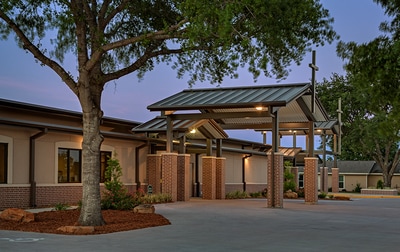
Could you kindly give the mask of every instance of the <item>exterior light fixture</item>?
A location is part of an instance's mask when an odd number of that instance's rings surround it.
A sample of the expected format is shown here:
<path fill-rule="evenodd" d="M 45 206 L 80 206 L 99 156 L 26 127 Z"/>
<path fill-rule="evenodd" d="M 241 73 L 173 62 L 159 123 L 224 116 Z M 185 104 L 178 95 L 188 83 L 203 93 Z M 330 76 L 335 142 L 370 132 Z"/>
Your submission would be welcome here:
<path fill-rule="evenodd" d="M 194 134 L 195 132 L 196 134 L 196 129 L 192 129 L 191 131 L 190 129 L 190 133 Z"/>

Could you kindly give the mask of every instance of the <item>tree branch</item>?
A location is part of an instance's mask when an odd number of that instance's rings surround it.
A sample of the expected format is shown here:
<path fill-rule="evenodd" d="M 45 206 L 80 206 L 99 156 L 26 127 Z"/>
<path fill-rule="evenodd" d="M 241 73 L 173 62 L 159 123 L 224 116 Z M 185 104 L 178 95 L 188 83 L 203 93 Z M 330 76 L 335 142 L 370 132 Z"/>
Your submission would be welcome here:
<path fill-rule="evenodd" d="M 175 50 L 169 49 L 164 49 L 166 50 L 161 50 L 153 52 L 146 53 L 129 66 L 112 73 L 104 75 L 104 79 L 107 83 L 108 82 L 112 80 L 118 79 L 121 77 L 133 72 L 137 70 L 145 64 L 148 59 L 163 55 L 174 54 L 178 54 L 183 52 L 185 50 L 181 49 L 173 49 Z"/>
<path fill-rule="evenodd" d="M 102 6 L 99 13 L 99 30 L 104 30 L 108 23 L 111 22 L 112 19 L 125 8 L 129 2 L 129 0 L 123 0 L 119 6 L 111 11 L 109 15 L 106 16 L 106 13 L 108 8 L 111 1 L 105 1 Z"/>
<path fill-rule="evenodd" d="M 37 59 L 43 64 L 46 65 L 55 71 L 74 93 L 78 94 L 76 83 L 71 75 L 66 71 L 65 71 L 63 67 L 59 65 L 56 61 L 52 60 L 41 52 L 36 46 L 32 44 L 30 40 L 26 37 L 22 30 L 4 13 L 0 10 L 0 18 L 4 20 L 16 34 L 21 41 L 23 45 L 23 49 L 27 50 L 32 53 L 33 56 Z"/>
<path fill-rule="evenodd" d="M 170 33 L 179 29 L 187 20 L 183 20 L 177 24 L 170 27 L 166 30 L 162 30 L 151 33 L 118 41 L 104 45 L 103 47 L 96 50 L 92 55 L 91 59 L 86 63 L 86 69 L 91 70 L 96 63 L 96 62 L 100 60 L 103 54 L 108 51 L 131 44 L 147 39 L 159 40 L 163 40 L 175 38 L 180 37 L 177 35 L 171 35 Z M 185 31 L 183 30 L 178 33 L 181 34 Z"/>

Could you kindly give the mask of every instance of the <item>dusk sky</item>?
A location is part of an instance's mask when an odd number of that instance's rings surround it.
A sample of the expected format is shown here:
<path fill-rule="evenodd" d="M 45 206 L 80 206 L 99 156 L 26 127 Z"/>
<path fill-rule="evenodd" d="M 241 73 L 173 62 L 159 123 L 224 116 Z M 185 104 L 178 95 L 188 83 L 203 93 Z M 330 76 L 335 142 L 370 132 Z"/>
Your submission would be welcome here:
<path fill-rule="evenodd" d="M 81 108 L 76 97 L 72 92 L 50 68 L 40 66 L 30 54 L 17 47 L 12 34 L 7 41 L 0 41 L 0 98 L 75 111 L 81 112 Z M 139 81 L 135 73 L 129 75 L 114 82 L 108 83 L 103 93 L 102 106 L 105 116 L 142 122 L 153 118 L 159 114 L 147 111 L 147 106 L 166 97 L 188 88 L 187 79 L 177 79 L 176 72 L 166 65 L 157 65 L 153 71 L 146 74 L 143 81 Z M 328 9 L 335 20 L 333 25 L 335 30 L 340 36 L 340 40 L 346 42 L 355 41 L 359 43 L 368 42 L 381 34 L 378 28 L 379 24 L 386 19 L 383 9 L 371 0 L 322 0 L 324 7 Z M 302 66 L 293 65 L 287 79 L 279 81 L 262 77 L 255 84 L 252 77 L 244 68 L 239 74 L 239 79 L 232 80 L 226 77 L 221 87 L 276 84 L 283 83 L 299 83 L 310 82 L 311 76 L 311 69 L 307 66 L 311 61 L 311 52 L 305 56 Z M 329 79 L 332 73 L 344 74 L 343 63 L 336 55 L 337 40 L 333 44 L 315 48 L 317 55 L 317 64 L 320 70 L 316 74 L 317 82 L 325 78 Z M 261 134 L 253 131 L 239 132 L 228 131 L 229 136 L 253 141 L 262 142 Z M 63 66 L 71 72 L 76 72 L 76 64 L 73 57 L 66 59 Z M 207 83 L 197 83 L 193 88 L 209 88 L 216 87 Z"/>

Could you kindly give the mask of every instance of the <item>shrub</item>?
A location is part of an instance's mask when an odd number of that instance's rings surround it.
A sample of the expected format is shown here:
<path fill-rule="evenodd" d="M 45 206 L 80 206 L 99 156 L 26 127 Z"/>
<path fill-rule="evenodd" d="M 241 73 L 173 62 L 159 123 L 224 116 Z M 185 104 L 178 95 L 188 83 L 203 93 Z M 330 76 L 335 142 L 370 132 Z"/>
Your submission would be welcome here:
<path fill-rule="evenodd" d="M 323 192 L 321 192 L 318 194 L 318 198 L 323 199 L 325 199 L 327 197 L 327 193 Z"/>
<path fill-rule="evenodd" d="M 290 190 L 294 192 L 296 189 L 296 183 L 294 181 L 294 174 L 291 173 L 289 167 L 287 167 L 285 168 L 284 177 L 284 192 L 286 192 Z"/>
<path fill-rule="evenodd" d="M 304 198 L 305 195 L 304 188 L 299 188 L 299 190 L 297 192 L 299 198 Z"/>
<path fill-rule="evenodd" d="M 161 203 L 165 203 L 172 202 L 172 197 L 170 194 L 162 193 L 161 193 L 159 194 L 143 195 L 143 196 L 139 198 L 140 205 L 141 204 L 150 204 Z"/>
<path fill-rule="evenodd" d="M 262 196 L 267 198 L 268 190 L 266 187 L 262 192 Z"/>
<path fill-rule="evenodd" d="M 248 197 L 247 193 L 245 191 L 241 191 L 237 190 L 239 191 L 230 192 L 226 194 L 226 199 L 243 199 Z"/>
<path fill-rule="evenodd" d="M 252 198 L 258 198 L 262 197 L 262 192 L 252 192 L 254 193 L 249 193 L 249 196 Z"/>
<path fill-rule="evenodd" d="M 362 187 L 361 187 L 360 183 L 357 183 L 355 188 L 352 190 L 357 193 L 361 193 L 361 191 Z"/>
<path fill-rule="evenodd" d="M 133 195 L 129 194 L 127 190 L 124 186 L 120 179 L 122 175 L 122 169 L 117 159 L 110 158 L 107 162 L 107 167 L 105 173 L 105 181 L 104 183 L 106 190 L 103 194 L 103 198 L 101 201 L 101 208 L 106 209 L 127 210 L 132 209 L 138 204 Z"/>
<path fill-rule="evenodd" d="M 383 183 L 383 181 L 382 180 L 378 180 L 377 183 L 377 184 L 376 188 L 379 189 L 383 189 L 384 188 Z"/>
<path fill-rule="evenodd" d="M 55 203 L 54 209 L 55 211 L 59 211 L 66 210 L 68 209 L 69 205 L 65 203 L 57 203 L 56 205 Z"/>

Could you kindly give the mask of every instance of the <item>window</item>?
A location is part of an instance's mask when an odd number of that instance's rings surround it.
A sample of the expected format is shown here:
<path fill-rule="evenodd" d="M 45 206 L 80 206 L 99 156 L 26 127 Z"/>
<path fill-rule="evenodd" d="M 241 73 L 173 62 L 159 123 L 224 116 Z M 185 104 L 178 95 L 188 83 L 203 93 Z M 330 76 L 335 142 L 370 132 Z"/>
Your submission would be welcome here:
<path fill-rule="evenodd" d="M 111 158 L 112 154 L 112 152 L 105 151 L 101 151 L 100 156 L 100 182 L 103 183 L 105 182 L 105 173 L 107 166 L 107 161 Z"/>
<path fill-rule="evenodd" d="M 7 183 L 7 179 L 8 157 L 8 143 L 0 143 L 0 184 L 4 184 Z"/>
<path fill-rule="evenodd" d="M 81 150 L 74 149 L 58 148 L 58 183 L 81 183 Z"/>
<path fill-rule="evenodd" d="M 344 186 L 344 176 L 343 175 L 339 175 L 339 188 L 344 189 L 342 188 L 346 188 Z"/>
<path fill-rule="evenodd" d="M 301 173 L 299 173 L 298 182 L 298 186 L 299 188 L 303 188 L 304 186 L 304 175 Z"/>

